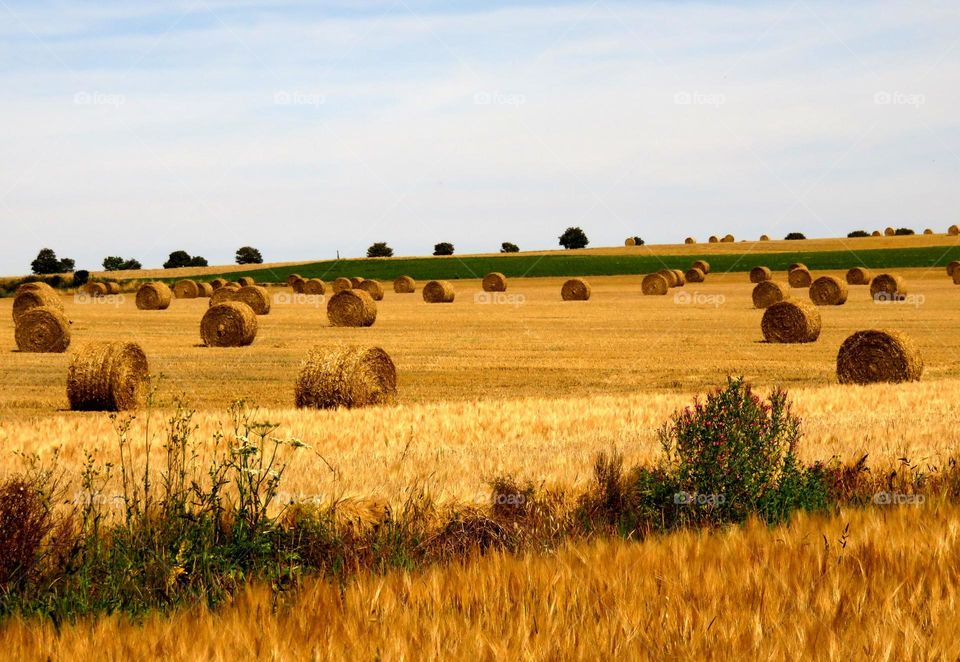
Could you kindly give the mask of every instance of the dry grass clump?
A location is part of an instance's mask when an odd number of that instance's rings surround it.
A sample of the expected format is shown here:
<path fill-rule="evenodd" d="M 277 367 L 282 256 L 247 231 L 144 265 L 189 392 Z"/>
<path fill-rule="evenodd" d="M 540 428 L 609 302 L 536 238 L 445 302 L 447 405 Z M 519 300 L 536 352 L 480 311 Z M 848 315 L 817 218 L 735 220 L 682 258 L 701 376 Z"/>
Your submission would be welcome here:
<path fill-rule="evenodd" d="M 909 337 L 897 331 L 887 330 L 866 330 L 856 332 L 847 338 L 840 347 L 837 357 L 837 377 L 840 384 L 865 384 L 879 382 L 896 382 L 919 381 L 923 371 L 924 363 L 918 348 Z"/>
<path fill-rule="evenodd" d="M 692 267 L 685 272 L 685 281 L 692 283 L 700 283 L 705 281 L 705 275 L 703 271 L 696 267 Z"/>
<path fill-rule="evenodd" d="M 664 274 L 659 272 L 653 274 L 649 274 L 644 277 L 641 286 L 642 293 L 645 295 L 666 295 L 670 286 L 668 281 Z"/>
<path fill-rule="evenodd" d="M 482 289 L 486 292 L 505 292 L 507 289 L 507 280 L 504 274 L 497 272 L 491 272 L 484 276 L 482 280 Z"/>
<path fill-rule="evenodd" d="M 311 295 L 326 295 L 326 284 L 323 280 L 314 278 L 305 281 L 302 279 L 295 281 L 293 285 L 295 292 Z M 299 285 L 299 290 L 297 289 Z"/>
<path fill-rule="evenodd" d="M 351 283 L 351 287 L 354 288 L 359 288 L 364 279 L 361 277 L 350 277 L 349 280 Z"/>
<path fill-rule="evenodd" d="M 847 284 L 838 277 L 828 275 L 819 277 L 812 283 L 809 292 L 810 298 L 813 303 L 820 306 L 827 305 L 842 305 L 847 301 L 849 290 Z"/>
<path fill-rule="evenodd" d="M 197 298 L 199 294 L 199 288 L 197 282 L 191 279 L 185 279 L 175 283 L 173 290 L 175 297 L 179 299 L 190 299 Z"/>
<path fill-rule="evenodd" d="M 228 280 L 221 278 L 217 278 L 209 282 L 215 291 L 216 290 L 228 284 Z"/>
<path fill-rule="evenodd" d="M 561 297 L 563 301 L 584 301 L 589 300 L 592 292 L 591 287 L 588 282 L 581 278 L 574 278 L 566 281 L 561 288 Z"/>
<path fill-rule="evenodd" d="M 846 282 L 851 285 L 869 285 L 872 275 L 869 269 L 861 267 L 855 267 L 848 270 L 846 274 Z"/>
<path fill-rule="evenodd" d="M 61 297 L 51 288 L 48 287 L 44 288 L 35 288 L 19 289 L 13 304 L 13 319 L 15 323 L 23 314 L 32 309 L 42 307 L 47 307 L 62 311 L 64 307 Z"/>
<path fill-rule="evenodd" d="M 907 293 L 907 288 L 905 279 L 899 275 L 884 273 L 873 278 L 870 284 L 870 290 L 872 298 L 877 301 L 891 301 L 904 299 Z"/>
<path fill-rule="evenodd" d="M 696 268 L 702 271 L 705 275 L 710 273 L 711 268 L 708 262 L 704 260 L 697 260 L 692 263 L 691 267 Z"/>
<path fill-rule="evenodd" d="M 71 340 L 70 323 L 64 315 L 62 310 L 52 307 L 42 306 L 30 309 L 20 315 L 16 320 L 15 333 L 15 338 L 18 350 L 22 352 L 47 353 L 62 353 L 68 348 Z"/>
<path fill-rule="evenodd" d="M 376 303 L 366 291 L 359 289 L 347 289 L 336 293 L 327 301 L 327 314 L 331 326 L 340 327 L 367 327 L 372 326 L 376 319 L 377 313 Z"/>
<path fill-rule="evenodd" d="M 804 267 L 798 267 L 788 271 L 788 281 L 791 287 L 798 288 L 809 288 L 812 283 L 812 277 L 809 271 Z"/>
<path fill-rule="evenodd" d="M 754 307 L 758 309 L 764 309 L 776 303 L 790 298 L 790 291 L 787 285 L 773 280 L 769 280 L 758 283 L 753 290 L 752 297 Z"/>
<path fill-rule="evenodd" d="M 948 229 L 948 234 L 951 235 L 955 236 L 960 235 L 960 226 L 953 224 L 955 225 L 951 225 Z"/>
<path fill-rule="evenodd" d="M 84 293 L 92 297 L 104 296 L 109 293 L 109 289 L 105 283 L 90 281 L 83 286 Z"/>
<path fill-rule="evenodd" d="M 173 298 L 173 293 L 169 287 L 163 282 L 158 281 L 144 284 L 138 289 L 135 300 L 137 308 L 141 310 L 164 310 L 168 308 Z"/>
<path fill-rule="evenodd" d="M 666 280 L 668 288 L 672 288 L 677 286 L 678 282 L 677 275 L 675 271 L 670 269 L 662 269 L 656 272 L 656 273 L 661 276 Z"/>
<path fill-rule="evenodd" d="M 243 301 L 229 301 L 211 306 L 206 312 L 201 320 L 200 331 L 201 337 L 205 345 L 209 347 L 240 347 L 252 344 L 257 334 L 258 324 L 255 311 Z"/>
<path fill-rule="evenodd" d="M 286 278 L 287 285 L 292 287 L 294 282 L 297 280 L 304 280 L 299 274 L 293 273 Z"/>
<path fill-rule="evenodd" d="M 292 281 L 290 285 L 294 293 L 301 294 L 305 293 L 306 280 L 302 278 L 299 278 Z"/>
<path fill-rule="evenodd" d="M 953 260 L 946 266 L 947 276 L 953 277 L 958 267 L 960 267 L 960 261 Z"/>
<path fill-rule="evenodd" d="M 250 287 L 256 285 L 255 279 L 251 277 L 245 277 L 247 276 L 238 278 L 236 282 L 237 282 L 240 287 Z"/>
<path fill-rule="evenodd" d="M 714 235 L 711 235 L 708 240 L 709 243 L 719 243 L 719 241 L 720 241 L 718 237 Z"/>
<path fill-rule="evenodd" d="M 819 310 L 810 304 L 802 301 L 785 300 L 771 305 L 765 310 L 761 323 L 762 332 L 767 343 L 805 343 L 817 341 L 821 330 L 821 318 Z"/>
<path fill-rule="evenodd" d="M 381 283 L 375 280 L 365 279 L 360 284 L 359 289 L 366 292 L 375 301 L 381 301 L 384 297 L 384 289 L 381 284 Z"/>
<path fill-rule="evenodd" d="M 400 276 L 394 280 L 393 284 L 394 292 L 397 293 L 411 293 L 415 292 L 416 282 L 412 277 L 406 276 Z"/>
<path fill-rule="evenodd" d="M 452 284 L 448 281 L 444 280 L 433 280 L 425 285 L 422 292 L 423 300 L 428 303 L 450 303 L 454 301 L 455 297 L 455 291 Z"/>
<path fill-rule="evenodd" d="M 302 366 L 295 385 L 295 407 L 323 409 L 350 408 L 395 403 L 397 394 L 397 380 L 396 369 L 388 354 L 379 347 L 341 346 L 330 348 L 318 347 L 313 349 Z"/>
<path fill-rule="evenodd" d="M 141 406 L 148 377 L 148 365 L 145 353 L 138 344 L 130 342 L 96 342 L 86 346 L 76 353 L 68 369 L 67 382 L 67 393 L 72 411 L 120 411 L 134 409 Z"/>
<path fill-rule="evenodd" d="M 759 283 L 771 280 L 773 276 L 772 272 L 767 266 L 759 266 L 752 268 L 749 274 L 750 283 Z"/>
<path fill-rule="evenodd" d="M 197 297 L 200 298 L 210 298 L 212 295 L 214 290 L 213 286 L 209 283 L 201 282 L 196 284 L 198 288 Z"/>
<path fill-rule="evenodd" d="M 336 294 L 342 291 L 348 290 L 353 287 L 352 281 L 350 279 L 343 277 L 337 277 L 333 282 L 331 287 L 334 294 Z"/>
<path fill-rule="evenodd" d="M 688 245 L 697 243 L 697 240 L 693 237 L 687 237 L 684 242 L 684 243 Z"/>
<path fill-rule="evenodd" d="M 731 243 L 735 242 L 735 237 L 731 234 L 727 234 L 721 239 L 721 243 Z"/>
<path fill-rule="evenodd" d="M 258 315 L 268 315 L 271 309 L 271 298 L 267 289 L 261 286 L 245 286 L 234 292 L 234 300 L 245 303 Z"/>
<path fill-rule="evenodd" d="M 632 247 L 636 245 L 636 240 L 632 237 L 630 237 L 625 240 L 624 245 L 628 247 Z"/>

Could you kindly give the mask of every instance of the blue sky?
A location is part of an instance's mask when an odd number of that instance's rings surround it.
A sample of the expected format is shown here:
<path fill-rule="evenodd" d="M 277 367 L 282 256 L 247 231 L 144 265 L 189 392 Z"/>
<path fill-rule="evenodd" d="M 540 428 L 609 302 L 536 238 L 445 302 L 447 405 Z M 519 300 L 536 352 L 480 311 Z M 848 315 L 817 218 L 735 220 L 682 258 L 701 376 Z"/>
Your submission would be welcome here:
<path fill-rule="evenodd" d="M 570 3 L 442 2 L 21 2 L 0 0 L 0 217 L 0 273 L 23 273 L 41 246 L 76 259 L 79 267 L 98 268 L 105 255 L 133 256 L 154 267 L 177 248 L 226 264 L 240 245 L 255 244 L 272 261 L 361 255 L 373 241 L 388 241 L 399 254 L 428 254 L 436 241 L 451 241 L 460 252 L 495 251 L 504 240 L 528 249 L 552 248 L 565 226 L 581 225 L 595 245 L 619 244 L 634 233 L 657 243 L 731 232 L 740 238 L 798 230 L 817 237 L 894 225 L 942 230 L 960 220 L 960 5 L 954 2 L 611 2 Z"/>

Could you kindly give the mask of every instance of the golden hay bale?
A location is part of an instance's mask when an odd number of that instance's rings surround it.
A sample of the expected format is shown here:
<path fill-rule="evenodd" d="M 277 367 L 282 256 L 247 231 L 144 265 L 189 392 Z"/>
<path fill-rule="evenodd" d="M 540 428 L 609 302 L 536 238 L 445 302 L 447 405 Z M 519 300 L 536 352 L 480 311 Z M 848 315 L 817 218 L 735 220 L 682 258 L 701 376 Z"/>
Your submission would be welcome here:
<path fill-rule="evenodd" d="M 710 273 L 711 269 L 709 263 L 704 260 L 697 260 L 692 263 L 692 268 L 700 269 L 705 275 Z"/>
<path fill-rule="evenodd" d="M 923 232 L 924 235 L 933 235 L 934 233 L 932 229 L 928 228 L 925 228 Z"/>
<path fill-rule="evenodd" d="M 720 240 L 717 236 L 711 235 L 708 240 L 709 243 L 719 243 Z"/>
<path fill-rule="evenodd" d="M 300 287 L 299 292 L 309 295 L 325 295 L 326 291 L 326 284 L 322 279 L 312 279 L 295 281 L 294 285 L 295 291 L 298 283 Z"/>
<path fill-rule="evenodd" d="M 135 300 L 137 308 L 141 310 L 164 310 L 168 308 L 173 298 L 173 293 L 165 283 L 158 281 L 144 284 L 138 289 Z"/>
<path fill-rule="evenodd" d="M 947 275 L 951 277 L 954 276 L 955 270 L 956 272 L 957 267 L 960 267 L 960 261 L 954 261 L 950 262 L 946 267 Z"/>
<path fill-rule="evenodd" d="M 885 301 L 902 300 L 907 295 L 907 288 L 905 279 L 898 275 L 884 273 L 873 278 L 870 284 L 870 290 L 872 298 L 876 301 Z"/>
<path fill-rule="evenodd" d="M 288 286 L 292 286 L 295 281 L 299 279 L 304 280 L 299 274 L 293 273 L 287 276 L 286 282 Z"/>
<path fill-rule="evenodd" d="M 591 287 L 588 282 L 581 278 L 574 278 L 566 281 L 561 288 L 561 297 L 563 301 L 584 301 L 589 300 L 592 292 Z"/>
<path fill-rule="evenodd" d="M 251 277 L 241 277 L 236 280 L 240 287 L 251 287 L 256 285 L 255 279 Z"/>
<path fill-rule="evenodd" d="M 696 267 L 692 267 L 685 272 L 685 281 L 692 283 L 701 283 L 705 281 L 705 275 L 703 271 Z"/>
<path fill-rule="evenodd" d="M 71 410 L 119 411 L 139 408 L 145 393 L 145 388 L 148 378 L 148 363 L 145 353 L 138 344 L 130 342 L 95 342 L 87 345 L 77 352 L 69 366 L 67 378 L 67 393 Z"/>
<path fill-rule="evenodd" d="M 721 240 L 722 243 L 731 243 L 735 242 L 735 237 L 731 234 L 726 234 Z"/>
<path fill-rule="evenodd" d="M 624 245 L 628 247 L 632 247 L 636 245 L 636 241 L 634 237 L 630 237 L 625 240 Z"/>
<path fill-rule="evenodd" d="M 294 293 L 301 294 L 305 293 L 306 284 L 306 280 L 302 278 L 298 278 L 291 282 L 291 286 L 294 292 Z M 325 290 L 325 283 L 324 288 Z"/>
<path fill-rule="evenodd" d="M 816 341 L 821 331 L 821 318 L 819 310 L 809 303 L 802 301 L 785 300 L 773 304 L 766 308 L 761 323 L 762 331 L 766 342 L 773 343 L 804 343 Z"/>
<path fill-rule="evenodd" d="M 788 281 L 791 287 L 800 288 L 809 288 L 812 283 L 812 277 L 809 271 L 804 267 L 798 267 L 789 271 L 788 276 Z"/>
<path fill-rule="evenodd" d="M 846 282 L 851 285 L 868 285 L 872 277 L 871 273 L 868 269 L 861 267 L 855 267 L 847 271 L 846 276 Z"/>
<path fill-rule="evenodd" d="M 816 305 L 822 306 L 827 305 L 843 305 L 847 300 L 849 292 L 847 283 L 837 277 L 828 275 L 819 277 L 811 284 L 809 294 L 811 301 Z"/>
<path fill-rule="evenodd" d="M 448 281 L 442 280 L 434 280 L 426 284 L 422 291 L 423 300 L 428 303 L 450 303 L 454 301 L 455 295 L 455 291 L 452 284 Z"/>
<path fill-rule="evenodd" d="M 211 307 L 219 304 L 237 300 L 237 294 L 241 288 L 238 286 L 233 286 L 228 284 L 228 285 L 214 291 L 210 298 L 208 305 Z"/>
<path fill-rule="evenodd" d="M 360 284 L 365 280 L 361 277 L 350 277 L 349 279 L 351 283 L 351 287 L 354 288 L 359 288 Z"/>
<path fill-rule="evenodd" d="M 759 239 L 761 241 L 770 241 L 770 237 L 768 235 L 764 234 L 762 234 Z"/>
<path fill-rule="evenodd" d="M 121 290 L 121 285 L 117 282 L 110 282 L 106 283 L 108 290 L 108 295 L 115 295 L 120 294 Z"/>
<path fill-rule="evenodd" d="M 871 236 L 874 237 L 879 237 L 883 236 L 883 232 L 882 234 L 879 230 L 876 230 L 872 232 Z"/>
<path fill-rule="evenodd" d="M 682 270 L 674 269 L 670 271 L 672 271 L 676 279 L 676 283 L 675 287 L 680 287 L 685 285 L 686 281 L 684 273 Z"/>
<path fill-rule="evenodd" d="M 41 306 L 29 310 L 21 314 L 16 321 L 15 336 L 17 346 L 20 352 L 50 353 L 60 353 L 65 351 L 69 346 L 71 338 L 70 324 L 61 310 L 51 307 Z"/>
<path fill-rule="evenodd" d="M 482 289 L 486 292 L 505 292 L 507 289 L 507 280 L 504 274 L 497 272 L 490 272 L 482 280 Z"/>
<path fill-rule="evenodd" d="M 788 272 L 800 268 L 804 269 L 808 269 L 808 267 L 803 263 L 793 263 L 788 266 L 787 270 Z"/>
<path fill-rule="evenodd" d="M 958 268 L 954 270 L 952 279 L 953 279 L 954 284 L 960 284 L 960 268 Z"/>
<path fill-rule="evenodd" d="M 953 224 L 955 225 L 951 225 L 948 229 L 948 233 L 949 235 L 953 235 L 955 236 L 960 235 L 960 226 Z"/>
<path fill-rule="evenodd" d="M 384 290 L 381 284 L 375 280 L 365 279 L 360 284 L 359 289 L 368 293 L 374 301 L 381 301 L 384 297 Z"/>
<path fill-rule="evenodd" d="M 668 288 L 672 288 L 677 286 L 678 282 L 676 277 L 676 273 L 672 270 L 668 269 L 662 269 L 656 272 L 657 274 L 662 276 L 667 282 Z"/>
<path fill-rule="evenodd" d="M 758 309 L 764 309 L 776 303 L 790 298 L 790 292 L 787 285 L 773 280 L 769 280 L 758 283 L 753 290 L 752 297 L 754 307 Z"/>
<path fill-rule="evenodd" d="M 30 281 L 32 282 L 21 283 L 16 290 L 16 294 L 19 294 L 25 291 L 34 291 L 41 290 L 51 295 L 56 295 L 57 293 L 55 289 L 47 283 L 40 281 Z"/>
<path fill-rule="evenodd" d="M 372 326 L 376 319 L 377 313 L 376 303 L 366 291 L 359 289 L 347 289 L 334 294 L 327 302 L 327 314 L 331 326 L 340 327 L 367 327 Z"/>
<path fill-rule="evenodd" d="M 339 346 L 332 348 L 318 347 L 312 350 L 301 367 L 295 386 L 295 405 L 299 408 L 334 409 L 340 407 L 348 408 L 395 403 L 397 393 L 397 380 L 396 369 L 388 354 L 379 347 Z"/>
<path fill-rule="evenodd" d="M 198 291 L 197 296 L 201 298 L 210 298 L 213 292 L 213 288 L 211 284 L 205 282 L 197 283 Z"/>
<path fill-rule="evenodd" d="M 663 273 L 659 272 L 653 274 L 649 274 L 644 277 L 641 286 L 643 295 L 665 295 L 670 287 L 669 283 L 666 277 Z"/>
<path fill-rule="evenodd" d="M 104 296 L 109 293 L 109 287 L 104 283 L 90 281 L 83 286 L 83 291 L 88 295 L 92 297 Z"/>
<path fill-rule="evenodd" d="M 687 237 L 684 242 L 686 244 L 696 244 L 697 240 L 693 237 Z"/>
<path fill-rule="evenodd" d="M 749 277 L 751 283 L 759 283 L 771 280 L 773 275 L 771 270 L 767 267 L 763 266 L 757 266 L 750 270 Z"/>
<path fill-rule="evenodd" d="M 14 300 L 12 313 L 14 322 L 24 313 L 34 308 L 43 307 L 50 307 L 63 312 L 64 307 L 61 297 L 51 288 L 28 288 L 19 290 Z"/>
<path fill-rule="evenodd" d="M 233 300 L 245 303 L 258 315 L 268 315 L 271 309 L 271 298 L 266 288 L 259 286 L 244 286 L 235 292 Z"/>
<path fill-rule="evenodd" d="M 179 299 L 190 299 L 197 298 L 199 294 L 198 282 L 190 279 L 186 279 L 177 282 L 173 287 L 174 296 Z"/>
<path fill-rule="evenodd" d="M 352 281 L 350 279 L 343 277 L 339 277 L 333 281 L 332 286 L 332 290 L 334 294 L 336 294 L 342 291 L 348 290 L 353 287 Z"/>
<path fill-rule="evenodd" d="M 220 289 L 229 283 L 224 278 L 216 278 L 210 282 L 210 283 L 214 290 Z"/>
<path fill-rule="evenodd" d="M 894 228 L 890 227 L 886 227 L 884 231 L 884 235 L 887 236 L 895 236 L 896 232 Z"/>
<path fill-rule="evenodd" d="M 230 301 L 211 306 L 206 312 L 201 320 L 200 331 L 201 337 L 205 345 L 209 347 L 240 347 L 252 344 L 257 334 L 258 324 L 255 311 L 243 301 Z"/>
<path fill-rule="evenodd" d="M 415 292 L 416 282 L 412 277 L 406 276 L 400 276 L 394 280 L 393 286 L 395 293 L 411 293 Z"/>
<path fill-rule="evenodd" d="M 907 336 L 899 332 L 890 330 L 865 330 L 854 333 L 845 340 L 839 349 L 836 366 L 838 381 L 842 384 L 865 384 L 879 382 L 900 382 L 920 380 L 924 366 L 923 358 L 913 341 Z"/>

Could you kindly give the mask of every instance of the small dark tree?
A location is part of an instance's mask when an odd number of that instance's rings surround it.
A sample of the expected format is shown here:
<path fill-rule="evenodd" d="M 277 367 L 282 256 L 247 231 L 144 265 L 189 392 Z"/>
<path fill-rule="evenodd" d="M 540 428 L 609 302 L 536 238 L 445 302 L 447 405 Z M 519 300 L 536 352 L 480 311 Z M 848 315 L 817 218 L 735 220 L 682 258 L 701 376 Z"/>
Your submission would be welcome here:
<path fill-rule="evenodd" d="M 914 235 L 915 231 L 911 229 L 907 228 L 899 228 L 895 230 L 895 235 L 901 236 L 905 236 Z"/>
<path fill-rule="evenodd" d="M 204 257 L 200 256 L 194 256 L 190 258 L 188 266 L 193 267 L 204 267 L 208 266 L 208 261 Z"/>
<path fill-rule="evenodd" d="M 89 271 L 85 270 L 76 270 L 73 275 L 73 286 L 78 287 L 85 285 L 89 280 Z"/>
<path fill-rule="evenodd" d="M 75 261 L 70 258 L 64 258 L 60 260 L 60 271 L 69 273 L 75 271 Z"/>
<path fill-rule="evenodd" d="M 237 249 L 235 258 L 237 264 L 263 264 L 263 258 L 259 250 L 250 246 L 245 246 Z"/>
<path fill-rule="evenodd" d="M 367 258 L 384 257 L 392 257 L 394 254 L 393 249 L 389 247 L 386 242 L 376 242 L 367 249 Z"/>
<path fill-rule="evenodd" d="M 869 237 L 870 235 L 869 233 L 863 230 L 856 230 L 848 233 L 847 237 L 852 238 Z"/>
<path fill-rule="evenodd" d="M 38 254 L 36 259 L 31 263 L 31 267 L 34 274 L 42 275 L 73 271 L 75 264 L 73 260 L 68 258 L 61 260 L 57 258 L 55 253 L 52 249 L 44 248 Z"/>
<path fill-rule="evenodd" d="M 170 269 L 190 266 L 191 257 L 187 252 L 180 250 L 171 253 L 167 261 L 163 265 L 163 269 Z"/>
<path fill-rule="evenodd" d="M 785 240 L 805 240 L 806 238 L 804 234 L 799 232 L 791 232 L 786 235 Z"/>
<path fill-rule="evenodd" d="M 559 238 L 559 244 L 566 249 L 577 249 L 586 247 L 589 241 L 586 235 L 582 229 L 578 227 L 568 227 L 565 231 Z"/>
<path fill-rule="evenodd" d="M 503 242 L 501 246 L 500 253 L 516 253 L 520 250 L 517 245 L 510 242 Z"/>
<path fill-rule="evenodd" d="M 140 262 L 134 259 L 127 259 L 117 256 L 109 256 L 103 259 L 103 267 L 105 271 L 138 270 L 142 268 L 142 266 Z"/>
<path fill-rule="evenodd" d="M 442 242 L 434 245 L 434 251 L 433 255 L 438 256 L 448 256 L 454 254 L 454 244 L 447 242 Z"/>
<path fill-rule="evenodd" d="M 635 243 L 633 244 L 636 246 L 640 246 L 644 245 L 644 241 L 641 237 L 637 236 L 633 237 Z"/>

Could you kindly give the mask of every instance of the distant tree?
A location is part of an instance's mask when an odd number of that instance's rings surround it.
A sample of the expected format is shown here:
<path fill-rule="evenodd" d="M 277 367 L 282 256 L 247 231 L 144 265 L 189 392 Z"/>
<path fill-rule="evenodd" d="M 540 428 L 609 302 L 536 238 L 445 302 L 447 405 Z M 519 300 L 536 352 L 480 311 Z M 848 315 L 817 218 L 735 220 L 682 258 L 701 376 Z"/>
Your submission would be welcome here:
<path fill-rule="evenodd" d="M 799 232 L 791 232 L 786 235 L 785 240 L 805 240 L 806 238 L 804 234 Z"/>
<path fill-rule="evenodd" d="M 870 235 L 869 233 L 863 230 L 856 230 L 848 233 L 847 237 L 850 238 L 869 237 Z"/>
<path fill-rule="evenodd" d="M 200 256 L 195 256 L 191 257 L 187 252 L 180 250 L 171 253 L 168 259 L 163 265 L 163 269 L 169 269 L 185 267 L 203 267 L 208 266 L 207 260 Z"/>
<path fill-rule="evenodd" d="M 78 287 L 82 286 L 89 281 L 89 271 L 85 270 L 78 270 L 73 273 L 73 286 Z"/>
<path fill-rule="evenodd" d="M 447 242 L 442 242 L 434 245 L 434 251 L 433 255 L 438 256 L 448 256 L 454 254 L 454 244 Z"/>
<path fill-rule="evenodd" d="M 55 252 L 51 249 L 45 248 L 39 251 L 36 259 L 32 261 L 31 266 L 33 273 L 38 275 L 59 273 L 64 272 L 73 272 L 75 265 L 74 260 L 67 258 L 61 260 L 57 258 Z"/>
<path fill-rule="evenodd" d="M 510 242 L 503 242 L 501 246 L 500 253 L 516 253 L 520 250 L 517 245 Z"/>
<path fill-rule="evenodd" d="M 367 249 L 367 258 L 384 257 L 392 257 L 394 253 L 393 249 L 389 247 L 386 242 L 376 242 Z"/>
<path fill-rule="evenodd" d="M 263 258 L 259 250 L 250 246 L 246 246 L 239 248 L 236 252 L 236 264 L 263 264 Z"/>
<path fill-rule="evenodd" d="M 904 236 L 914 235 L 915 231 L 911 229 L 907 228 L 899 228 L 895 230 L 895 235 Z"/>
<path fill-rule="evenodd" d="M 565 231 L 559 238 L 559 244 L 566 249 L 577 249 L 586 247 L 589 241 L 586 235 L 582 229 L 578 227 L 568 227 Z"/>
<path fill-rule="evenodd" d="M 187 266 L 194 267 L 208 267 L 208 261 L 204 257 L 200 256 L 192 256 Z"/>
<path fill-rule="evenodd" d="M 118 256 L 109 256 L 103 259 L 103 267 L 105 271 L 138 270 L 142 268 L 142 266 L 140 262 L 134 259 L 130 259 L 128 260 Z"/>
<path fill-rule="evenodd" d="M 644 245 L 644 241 L 641 237 L 637 236 L 633 237 L 635 243 L 633 244 L 636 246 L 640 246 Z"/>

